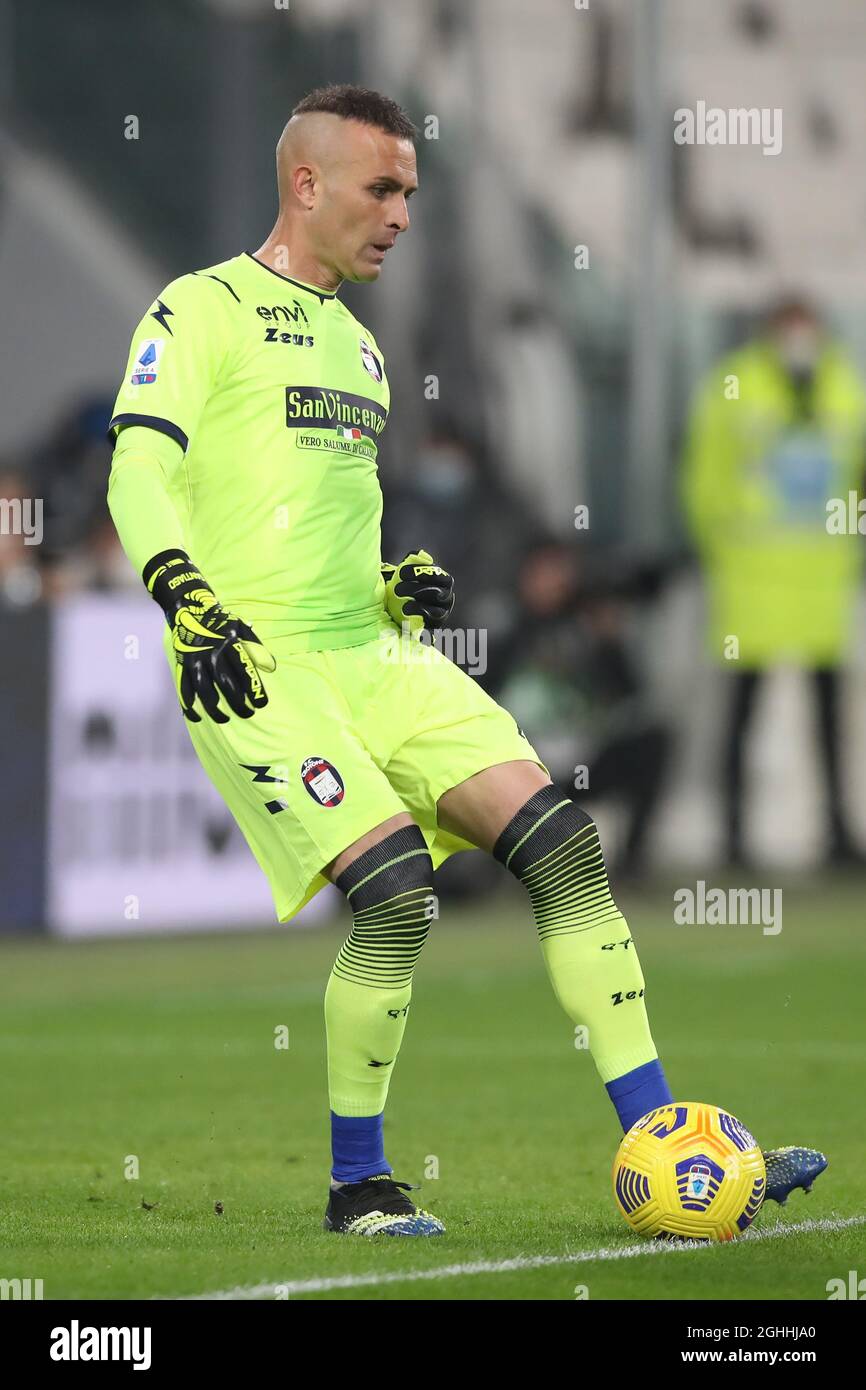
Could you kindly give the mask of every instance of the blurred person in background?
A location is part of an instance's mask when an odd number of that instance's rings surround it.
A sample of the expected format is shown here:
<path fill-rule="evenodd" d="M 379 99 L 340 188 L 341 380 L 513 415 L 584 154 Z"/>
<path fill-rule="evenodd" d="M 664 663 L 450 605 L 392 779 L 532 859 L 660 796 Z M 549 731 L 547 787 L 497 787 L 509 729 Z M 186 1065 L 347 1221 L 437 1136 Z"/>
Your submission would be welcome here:
<path fill-rule="evenodd" d="M 45 597 L 51 599 L 86 590 L 138 589 L 138 580 L 123 552 L 105 502 L 105 479 L 111 463 L 111 447 L 107 435 L 111 401 L 98 395 L 85 397 L 70 406 L 44 440 L 39 441 L 31 452 L 30 467 L 34 490 L 43 499 L 44 539 L 38 550 L 40 586 Z"/>
<path fill-rule="evenodd" d="M 711 656 L 731 673 L 732 695 L 724 755 L 724 788 L 728 858 L 733 865 L 747 863 L 743 820 L 744 743 L 763 675 L 785 662 L 809 672 L 817 703 L 821 753 L 827 791 L 831 862 L 862 862 L 849 830 L 841 781 L 840 676 L 846 654 L 862 560 L 860 537 L 829 533 L 827 502 L 860 487 L 863 480 L 866 392 L 854 365 L 813 306 L 800 297 L 789 297 L 772 307 L 755 339 L 715 364 L 698 390 L 691 411 L 682 482 L 685 513 L 704 573 L 708 598 L 707 643 Z"/>
<path fill-rule="evenodd" d="M 611 799 L 625 803 L 627 824 L 614 870 L 618 877 L 638 878 L 644 873 L 647 834 L 666 776 L 671 748 L 671 732 L 655 710 L 630 636 L 630 618 L 635 602 L 655 592 L 652 576 L 626 575 L 618 561 L 614 580 L 606 563 L 585 564 L 573 546 L 547 540 L 530 545 L 524 556 L 518 576 L 518 600 L 511 627 L 495 650 L 490 674 L 497 698 L 510 710 L 543 756 L 556 785 L 569 795 L 578 787 L 581 800 L 590 804 Z"/>
<path fill-rule="evenodd" d="M 39 514 L 34 510 L 38 502 L 22 475 L 11 468 L 0 468 L 0 606 L 11 609 L 26 607 L 43 597 L 43 586 L 38 559 L 40 547 L 38 543 L 41 526 L 28 537 L 20 522 L 21 517 L 31 527 Z"/>
<path fill-rule="evenodd" d="M 105 480 L 111 465 L 112 447 L 107 435 L 112 400 L 95 396 L 76 401 L 63 415 L 46 439 L 37 444 L 31 456 L 30 469 L 37 495 L 44 499 L 44 539 L 43 560 L 52 568 L 79 548 L 87 546 L 94 528 L 108 516 L 105 500 Z"/>
<path fill-rule="evenodd" d="M 397 556 L 420 537 L 426 547 L 450 573 L 460 575 L 461 584 L 451 622 L 484 630 L 491 641 L 511 623 L 510 579 L 529 533 L 525 510 L 509 492 L 490 465 L 482 449 L 465 436 L 454 423 L 446 421 L 433 428 L 421 444 L 409 476 L 389 488 L 383 521 L 383 554 Z M 479 674 L 479 683 L 486 688 L 484 673 Z"/>

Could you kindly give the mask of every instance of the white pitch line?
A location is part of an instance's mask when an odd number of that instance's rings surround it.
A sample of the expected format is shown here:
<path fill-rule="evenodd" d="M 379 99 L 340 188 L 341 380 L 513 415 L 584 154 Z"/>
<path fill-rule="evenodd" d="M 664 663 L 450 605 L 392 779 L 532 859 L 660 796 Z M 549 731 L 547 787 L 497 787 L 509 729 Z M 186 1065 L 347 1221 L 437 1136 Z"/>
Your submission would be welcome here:
<path fill-rule="evenodd" d="M 274 1299 L 279 1289 L 281 1298 L 298 1294 L 325 1292 L 332 1290 L 382 1286 L 392 1284 L 488 1274 L 494 1274 L 564 1265 L 610 1261 L 654 1255 L 676 1254 L 730 1248 L 729 1244 L 708 1245 L 697 1242 L 675 1243 L 647 1241 L 630 1245 L 590 1250 L 568 1255 L 517 1256 L 511 1259 L 448 1265 L 425 1270 L 399 1271 L 287 1281 L 275 1281 L 206 1294 L 189 1296 L 181 1301 Z M 866 1215 L 845 1218 L 823 1218 L 792 1224 L 779 1221 L 773 1226 L 750 1231 L 742 1240 L 752 1242 L 814 1232 L 833 1233 L 866 1223 Z"/>

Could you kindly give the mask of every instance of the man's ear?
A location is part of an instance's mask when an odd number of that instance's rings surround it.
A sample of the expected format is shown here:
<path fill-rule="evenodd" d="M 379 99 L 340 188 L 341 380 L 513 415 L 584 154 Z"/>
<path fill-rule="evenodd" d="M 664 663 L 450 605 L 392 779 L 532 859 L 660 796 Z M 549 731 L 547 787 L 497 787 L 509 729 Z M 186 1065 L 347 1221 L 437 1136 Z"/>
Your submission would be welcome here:
<path fill-rule="evenodd" d="M 315 203 L 317 187 L 317 176 L 312 167 L 307 165 L 300 165 L 295 168 L 292 177 L 292 185 L 295 195 L 307 210 L 311 210 Z"/>

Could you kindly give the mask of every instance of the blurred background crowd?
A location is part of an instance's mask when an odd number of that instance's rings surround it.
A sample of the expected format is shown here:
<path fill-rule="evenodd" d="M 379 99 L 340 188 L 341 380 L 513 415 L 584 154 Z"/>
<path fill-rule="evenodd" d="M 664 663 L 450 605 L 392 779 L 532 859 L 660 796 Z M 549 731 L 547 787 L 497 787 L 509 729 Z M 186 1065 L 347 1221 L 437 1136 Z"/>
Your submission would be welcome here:
<path fill-rule="evenodd" d="M 866 184 L 863 166 L 866 11 L 858 0 L 587 0 L 468 0 L 292 0 L 291 6 L 242 0 L 158 0 L 120 12 L 109 0 L 0 0 L 7 61 L 0 80 L 0 259 L 5 343 L 0 420 L 0 497 L 43 500 L 42 543 L 0 533 L 0 607 L 10 612 L 141 587 L 118 546 L 104 502 L 111 451 L 104 434 L 134 324 L 165 282 L 260 243 L 274 214 L 273 146 L 293 103 L 323 81 L 361 81 L 401 100 L 421 130 L 412 229 L 376 287 L 344 287 L 344 298 L 382 344 L 393 395 L 391 417 L 380 451 L 385 559 L 422 545 L 457 577 L 452 625 L 485 634 L 480 682 L 513 712 L 561 785 L 600 816 L 619 876 L 638 878 L 659 863 L 863 865 L 866 747 L 859 716 L 864 673 L 861 534 L 827 530 L 827 502 L 863 493 L 866 450 Z M 675 143 L 674 111 L 701 103 L 782 112 L 783 148 Z M 481 881 L 460 868 L 450 867 L 455 892 Z"/>

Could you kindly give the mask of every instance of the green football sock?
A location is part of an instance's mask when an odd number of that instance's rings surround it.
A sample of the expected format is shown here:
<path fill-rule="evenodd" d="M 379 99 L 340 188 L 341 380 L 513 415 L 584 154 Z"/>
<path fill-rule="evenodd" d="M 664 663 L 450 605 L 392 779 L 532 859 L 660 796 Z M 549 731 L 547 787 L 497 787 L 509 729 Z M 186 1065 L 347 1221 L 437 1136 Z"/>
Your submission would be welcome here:
<path fill-rule="evenodd" d="M 528 888 L 546 967 L 557 998 L 573 1022 L 586 1028 L 586 1041 L 602 1081 L 607 1083 L 658 1057 L 649 1027 L 644 1000 L 645 984 L 628 924 L 612 899 L 595 822 L 574 802 L 550 785 L 539 791 L 520 809 L 498 839 L 492 853 Z"/>
<path fill-rule="evenodd" d="M 419 827 L 409 826 L 396 831 L 359 856 L 336 881 L 353 909 L 353 927 L 337 958 L 326 989 L 325 1010 L 328 1051 L 329 1098 L 332 1112 L 341 1116 L 375 1116 L 383 1111 L 394 1066 L 403 1037 L 411 996 L 413 970 L 429 930 L 432 896 L 432 862 Z"/>

